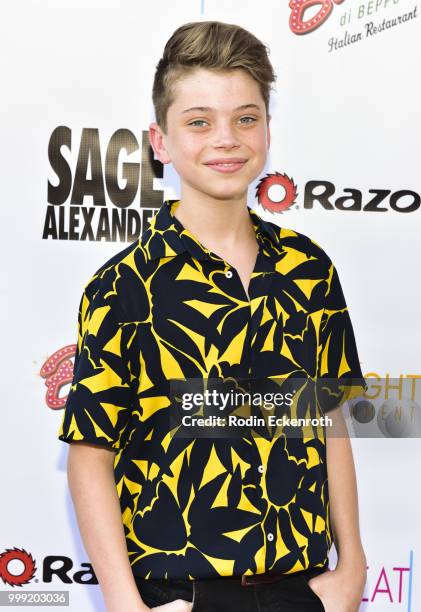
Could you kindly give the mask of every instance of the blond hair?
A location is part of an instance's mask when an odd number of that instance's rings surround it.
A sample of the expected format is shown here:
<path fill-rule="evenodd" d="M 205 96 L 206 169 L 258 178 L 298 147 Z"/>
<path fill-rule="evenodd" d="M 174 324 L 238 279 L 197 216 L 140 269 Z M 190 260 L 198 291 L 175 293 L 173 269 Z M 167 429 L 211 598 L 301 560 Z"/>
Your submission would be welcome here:
<path fill-rule="evenodd" d="M 269 48 L 248 31 L 237 25 L 215 21 L 188 22 L 179 27 L 172 35 L 166 43 L 162 57 L 157 64 L 154 78 L 152 96 L 156 119 L 163 132 L 167 134 L 167 110 L 174 100 L 175 93 L 174 85 L 179 79 L 199 67 L 214 70 L 223 70 L 244 69 L 258 84 L 265 104 L 267 116 L 269 112 L 269 103 L 271 84 L 277 79 L 268 56 Z"/>

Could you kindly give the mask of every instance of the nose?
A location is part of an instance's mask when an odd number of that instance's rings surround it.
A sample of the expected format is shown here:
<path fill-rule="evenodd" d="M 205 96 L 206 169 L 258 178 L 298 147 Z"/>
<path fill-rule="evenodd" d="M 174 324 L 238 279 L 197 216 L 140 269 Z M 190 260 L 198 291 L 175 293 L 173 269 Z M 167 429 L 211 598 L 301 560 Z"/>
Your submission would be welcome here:
<path fill-rule="evenodd" d="M 216 124 L 213 135 L 213 145 L 216 147 L 233 147 L 241 144 L 239 139 L 238 134 L 235 128 L 230 121 L 221 121 Z"/>

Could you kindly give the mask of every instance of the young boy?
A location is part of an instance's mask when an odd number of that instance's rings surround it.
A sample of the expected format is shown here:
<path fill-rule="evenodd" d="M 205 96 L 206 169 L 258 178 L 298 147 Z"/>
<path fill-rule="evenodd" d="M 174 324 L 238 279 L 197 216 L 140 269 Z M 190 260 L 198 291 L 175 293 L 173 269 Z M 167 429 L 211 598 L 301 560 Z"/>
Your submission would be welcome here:
<path fill-rule="evenodd" d="M 103 592 L 108 611 L 249 611 L 352 612 L 358 609 L 365 582 L 366 561 L 359 534 L 356 483 L 350 443 L 346 435 L 325 437 L 323 428 L 306 435 L 273 435 L 273 430 L 258 423 L 242 435 L 215 436 L 213 427 L 205 436 L 174 435 L 181 421 L 173 381 L 187 380 L 186 389 L 197 390 L 194 380 L 247 381 L 289 379 L 296 381 L 338 380 L 353 385 L 352 396 L 364 390 L 353 330 L 336 269 L 325 251 L 307 236 L 263 220 L 247 206 L 248 187 L 264 169 L 270 142 L 269 88 L 275 77 L 264 44 L 239 26 L 212 21 L 185 24 L 173 33 L 157 66 L 153 90 L 156 120 L 150 127 L 150 142 L 159 161 L 173 164 L 181 179 L 181 200 L 165 201 L 140 238 L 101 266 L 85 285 L 79 309 L 79 332 L 73 380 L 58 438 L 69 443 L 68 477 L 81 534 Z M 340 558 L 334 571 L 328 571 L 328 554 L 333 540 Z M 329 412 L 336 427 L 343 426 L 338 408 Z M 209 414 L 196 408 L 188 415 Z"/>

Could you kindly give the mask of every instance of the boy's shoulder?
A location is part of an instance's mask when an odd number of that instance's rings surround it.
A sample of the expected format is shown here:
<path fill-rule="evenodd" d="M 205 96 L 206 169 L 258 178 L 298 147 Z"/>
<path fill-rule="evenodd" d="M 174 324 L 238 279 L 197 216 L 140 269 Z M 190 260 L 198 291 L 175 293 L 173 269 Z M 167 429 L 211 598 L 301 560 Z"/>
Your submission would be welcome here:
<path fill-rule="evenodd" d="M 290 255 L 292 257 L 298 257 L 302 254 L 308 258 L 314 259 L 322 265 L 328 267 L 332 264 L 332 260 L 324 248 L 317 240 L 306 234 L 262 218 L 260 217 L 262 226 L 271 236 L 273 241 L 283 257 Z"/>
<path fill-rule="evenodd" d="M 117 289 L 121 291 L 121 281 L 127 288 L 127 281 L 138 283 L 139 279 L 136 275 L 137 261 L 141 254 L 138 238 L 127 246 L 117 252 L 98 267 L 95 271 L 91 272 L 83 288 L 83 294 L 82 299 L 87 299 L 91 304 L 95 301 L 97 303 L 105 302 L 110 297 L 117 294 Z"/>

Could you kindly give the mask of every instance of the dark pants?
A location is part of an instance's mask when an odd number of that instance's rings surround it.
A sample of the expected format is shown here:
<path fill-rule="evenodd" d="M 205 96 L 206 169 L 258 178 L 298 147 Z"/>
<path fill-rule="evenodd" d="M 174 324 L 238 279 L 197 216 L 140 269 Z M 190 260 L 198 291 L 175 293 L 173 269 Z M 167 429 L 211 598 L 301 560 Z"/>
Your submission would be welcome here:
<path fill-rule="evenodd" d="M 242 586 L 240 578 L 227 577 L 207 579 L 146 579 L 135 576 L 136 583 L 143 601 L 147 606 L 152 608 L 178 599 L 182 599 L 193 602 L 192 612 L 324 612 L 324 606 L 319 598 L 310 587 L 307 582 L 310 578 L 327 570 L 323 568 L 315 568 L 285 576 L 274 582 Z"/>

